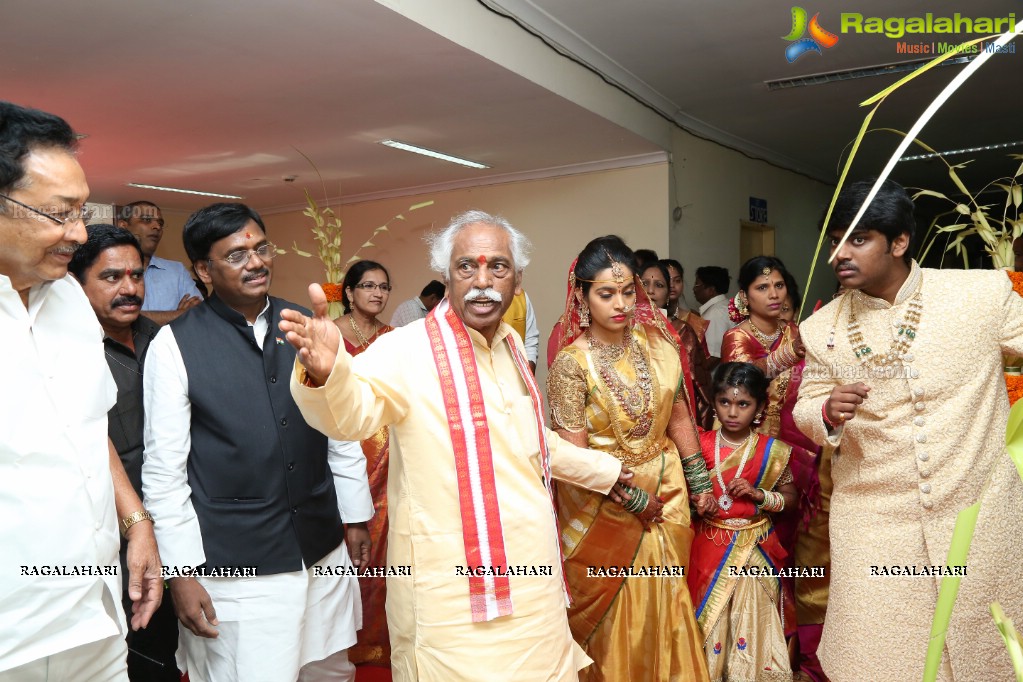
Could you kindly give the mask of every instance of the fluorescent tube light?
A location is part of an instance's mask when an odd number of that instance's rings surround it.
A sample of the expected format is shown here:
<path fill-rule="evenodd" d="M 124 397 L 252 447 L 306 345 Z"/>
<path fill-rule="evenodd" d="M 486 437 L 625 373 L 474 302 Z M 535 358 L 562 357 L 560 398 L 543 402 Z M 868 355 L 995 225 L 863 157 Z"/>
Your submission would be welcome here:
<path fill-rule="evenodd" d="M 127 186 L 137 188 L 189 194 L 218 198 L 231 199 L 243 199 L 244 197 L 237 195 L 233 195 L 216 193 L 185 189 L 160 186 L 136 183 L 127 183 Z"/>
<path fill-rule="evenodd" d="M 389 139 L 380 141 L 380 144 L 393 148 L 423 155 L 476 169 L 485 169 L 490 168 L 490 166 L 424 148 L 398 141 Z"/>
<path fill-rule="evenodd" d="M 1023 141 L 1014 141 L 975 147 L 957 149 L 935 153 L 929 153 L 900 157 L 899 162 L 931 159 L 939 156 L 944 157 L 955 155 L 1010 148 L 1023 145 Z"/>

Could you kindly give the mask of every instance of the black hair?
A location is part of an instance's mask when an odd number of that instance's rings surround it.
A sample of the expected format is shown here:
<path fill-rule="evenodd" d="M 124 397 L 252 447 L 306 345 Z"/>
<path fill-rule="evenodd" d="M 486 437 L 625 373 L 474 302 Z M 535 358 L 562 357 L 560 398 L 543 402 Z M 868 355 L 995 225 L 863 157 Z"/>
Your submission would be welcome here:
<path fill-rule="evenodd" d="M 719 294 L 727 294 L 731 278 L 727 269 L 717 266 L 705 266 L 696 268 L 695 277 L 701 280 L 703 284 L 712 288 Z"/>
<path fill-rule="evenodd" d="M 19 187 L 25 176 L 24 159 L 33 149 L 54 148 L 73 153 L 77 145 L 77 137 L 68 123 L 58 116 L 37 110 L 24 107 L 0 100 L 0 193 L 7 194 Z M 6 210 L 6 202 L 0 201 L 0 214 Z"/>
<path fill-rule="evenodd" d="M 684 268 L 678 260 L 667 258 L 666 259 L 662 259 L 658 262 L 668 268 L 673 268 L 679 272 L 680 276 L 684 277 Z"/>
<path fill-rule="evenodd" d="M 744 388 L 758 404 L 766 405 L 768 398 L 768 390 L 770 381 L 761 369 L 751 363 L 741 362 L 727 362 L 719 365 L 714 371 L 712 377 L 712 401 L 716 401 L 717 396 L 722 392 L 732 388 Z"/>
<path fill-rule="evenodd" d="M 792 299 L 793 312 L 797 314 L 802 303 L 802 299 L 800 295 L 798 285 L 793 275 L 788 270 L 783 270 L 782 273 L 786 286 L 788 296 Z"/>
<path fill-rule="evenodd" d="M 360 260 L 353 264 L 347 271 L 342 283 L 342 302 L 345 315 L 351 312 L 351 303 L 347 294 L 347 290 L 354 287 L 359 284 L 364 274 L 371 271 L 377 270 L 384 271 L 388 284 L 390 283 L 390 278 L 387 270 L 384 266 L 377 262 L 369 260 Z"/>
<path fill-rule="evenodd" d="M 118 219 L 120 220 L 129 221 L 133 217 L 134 209 L 140 206 L 148 206 L 160 210 L 159 206 L 152 202 L 147 200 L 138 200 L 125 205 L 121 207 L 118 212 Z"/>
<path fill-rule="evenodd" d="M 430 296 L 435 297 L 439 300 L 439 299 L 443 298 L 445 291 L 445 286 L 441 281 L 433 280 L 425 286 L 420 295 L 421 298 Z"/>
<path fill-rule="evenodd" d="M 140 262 L 145 261 L 140 246 L 134 235 L 129 231 L 123 228 L 108 224 L 94 224 L 86 227 L 88 237 L 85 243 L 76 250 L 68 266 L 68 271 L 79 281 L 83 280 L 85 273 L 95 262 L 101 253 L 110 248 L 125 245 L 133 247 L 139 254 Z"/>
<path fill-rule="evenodd" d="M 656 268 L 661 271 L 661 273 L 664 277 L 664 284 L 667 286 L 671 286 L 671 274 L 668 270 L 668 266 L 664 265 L 664 261 L 656 261 L 653 263 L 649 263 L 646 268 L 644 268 L 637 273 L 641 280 L 644 273 L 645 274 L 652 268 Z"/>
<path fill-rule="evenodd" d="M 643 271 L 659 260 L 658 254 L 653 249 L 637 249 L 634 253 L 638 264 L 637 273 Z"/>
<path fill-rule="evenodd" d="M 887 178 L 881 185 L 878 192 L 857 224 L 856 230 L 875 230 L 884 236 L 890 248 L 894 239 L 903 234 L 908 234 L 911 247 L 915 235 L 916 223 L 914 215 L 914 204 L 903 186 Z M 836 201 L 828 229 L 829 233 L 840 230 L 844 232 L 852 222 L 877 179 L 868 179 L 849 184 L 843 188 Z M 906 263 L 910 262 L 912 249 L 908 247 L 903 257 Z M 823 229 L 826 209 L 820 220 L 819 227 Z"/>
<path fill-rule="evenodd" d="M 258 213 L 246 205 L 239 203 L 215 203 L 198 210 L 189 217 L 183 229 L 183 242 L 188 257 L 194 262 L 206 260 L 214 243 L 239 231 L 250 221 L 255 222 L 265 234 L 267 229 Z"/>
<path fill-rule="evenodd" d="M 578 286 L 581 286 L 583 295 L 587 295 L 597 274 L 603 270 L 611 267 L 613 261 L 626 266 L 635 274 L 640 271 L 635 253 L 630 249 L 621 238 L 615 235 L 607 235 L 590 241 L 578 256 L 574 272 Z"/>
<path fill-rule="evenodd" d="M 778 271 L 784 277 L 787 271 L 783 262 L 778 258 L 771 256 L 756 256 L 746 261 L 740 268 L 738 278 L 738 285 L 739 289 L 748 293 L 748 289 L 758 277 L 762 276 L 765 269 Z"/>

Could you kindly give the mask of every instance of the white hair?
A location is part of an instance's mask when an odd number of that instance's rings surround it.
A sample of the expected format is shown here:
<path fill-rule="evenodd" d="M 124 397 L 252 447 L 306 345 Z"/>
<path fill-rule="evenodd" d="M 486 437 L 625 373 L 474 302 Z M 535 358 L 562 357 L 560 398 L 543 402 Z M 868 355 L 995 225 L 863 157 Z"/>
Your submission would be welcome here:
<path fill-rule="evenodd" d="M 469 210 L 454 217 L 444 229 L 429 235 L 425 238 L 430 248 L 430 263 L 431 269 L 449 279 L 449 269 L 456 235 L 465 228 L 474 224 L 485 224 L 503 229 L 508 235 L 512 254 L 513 265 L 516 272 L 520 273 L 529 265 L 531 244 L 528 238 L 512 226 L 505 218 L 477 210 Z"/>

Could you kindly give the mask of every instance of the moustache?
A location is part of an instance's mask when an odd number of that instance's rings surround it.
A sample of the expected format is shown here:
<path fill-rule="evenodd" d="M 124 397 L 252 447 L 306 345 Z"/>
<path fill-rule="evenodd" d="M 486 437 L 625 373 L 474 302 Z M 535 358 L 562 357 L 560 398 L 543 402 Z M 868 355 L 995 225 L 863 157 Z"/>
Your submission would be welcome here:
<path fill-rule="evenodd" d="M 248 273 L 243 277 L 243 281 L 246 282 L 254 280 L 264 276 L 269 276 L 269 270 L 265 268 L 262 268 L 259 270 Z"/>
<path fill-rule="evenodd" d="M 111 303 L 111 309 L 130 305 L 141 306 L 143 302 L 142 298 L 132 295 L 116 297 Z"/>
<path fill-rule="evenodd" d="M 71 244 L 59 246 L 51 249 L 51 253 L 63 255 L 73 255 L 81 246 L 81 244 L 75 243 L 71 243 Z"/>
<path fill-rule="evenodd" d="M 842 269 L 855 271 L 858 269 L 848 260 L 843 261 L 837 261 L 834 266 L 835 271 Z"/>
<path fill-rule="evenodd" d="M 484 299 L 493 301 L 498 303 L 502 302 L 503 298 L 501 293 L 492 288 L 481 289 L 474 287 L 464 295 L 464 301 L 468 302 L 470 301 Z"/>

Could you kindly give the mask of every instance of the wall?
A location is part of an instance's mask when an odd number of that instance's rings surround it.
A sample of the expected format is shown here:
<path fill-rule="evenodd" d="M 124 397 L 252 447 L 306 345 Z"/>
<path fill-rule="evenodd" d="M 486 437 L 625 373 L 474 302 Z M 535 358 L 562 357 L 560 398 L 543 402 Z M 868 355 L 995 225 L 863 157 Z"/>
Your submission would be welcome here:
<path fill-rule="evenodd" d="M 669 246 L 664 207 L 668 205 L 668 164 L 662 162 L 643 166 L 479 187 L 345 205 L 339 209 L 344 226 L 344 247 L 345 260 L 368 238 L 373 229 L 401 213 L 406 219 L 392 222 L 388 232 L 376 238 L 376 247 L 361 250 L 361 257 L 379 261 L 389 269 L 394 288 L 381 320 L 388 322 L 397 304 L 418 294 L 429 280 L 443 278 L 429 270 L 423 236 L 433 229 L 441 229 L 453 215 L 473 207 L 504 216 L 533 241 L 532 261 L 522 282 L 536 310 L 541 337 L 538 379 L 546 376 L 546 338 L 564 308 L 568 264 L 591 238 L 616 232 L 637 248 L 646 247 L 665 253 Z M 319 259 L 287 254 L 280 257 L 275 265 L 273 294 L 306 305 L 308 283 L 322 281 L 323 274 Z M 295 241 L 302 250 L 314 251 L 309 219 L 297 211 L 263 215 L 271 240 L 290 252 Z M 165 237 L 158 255 L 186 262 L 181 241 L 181 227 L 188 216 L 168 213 Z M 409 214 L 409 206 L 431 199 L 435 204 Z"/>
<path fill-rule="evenodd" d="M 739 267 L 739 248 L 740 220 L 749 220 L 749 196 L 766 199 L 768 204 L 768 224 L 776 229 L 776 254 L 792 271 L 803 292 L 819 232 L 816 225 L 830 198 L 833 188 L 820 182 L 748 157 L 714 143 L 696 137 L 678 129 L 672 139 L 672 153 L 675 205 L 682 207 L 682 219 L 670 227 L 670 253 L 686 268 L 686 296 L 690 307 L 697 306 L 691 290 L 695 268 L 704 265 L 719 265 L 727 268 L 732 276 L 731 294 L 736 292 L 735 280 Z M 809 294 L 803 293 L 808 302 L 804 314 L 805 320 L 817 299 L 830 300 L 836 282 L 830 268 L 819 262 Z"/>

